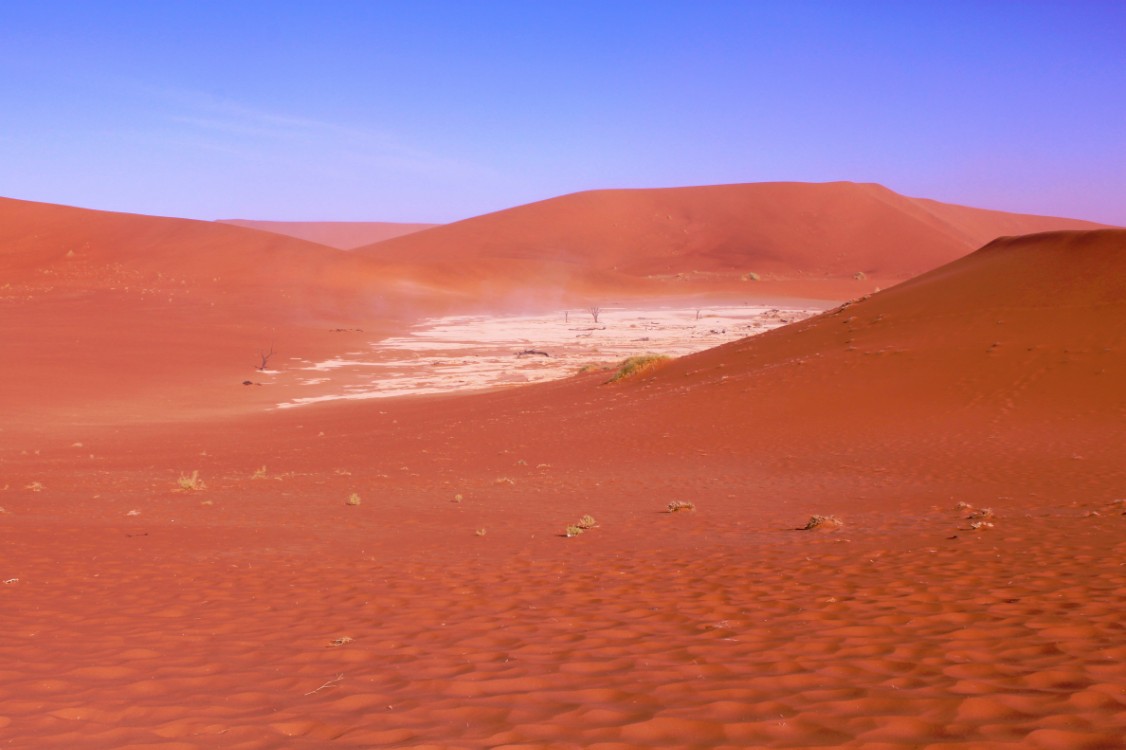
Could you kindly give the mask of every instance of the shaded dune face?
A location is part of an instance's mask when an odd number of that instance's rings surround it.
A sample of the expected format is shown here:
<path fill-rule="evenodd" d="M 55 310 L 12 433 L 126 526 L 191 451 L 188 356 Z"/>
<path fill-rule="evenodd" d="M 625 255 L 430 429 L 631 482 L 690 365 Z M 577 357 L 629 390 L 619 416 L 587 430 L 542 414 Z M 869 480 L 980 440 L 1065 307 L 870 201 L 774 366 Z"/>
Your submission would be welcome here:
<path fill-rule="evenodd" d="M 293 237 L 340 249 L 347 250 L 409 234 L 437 226 L 436 224 L 416 223 L 327 221 L 322 222 L 273 221 L 245 220 L 219 220 L 220 223 Z"/>

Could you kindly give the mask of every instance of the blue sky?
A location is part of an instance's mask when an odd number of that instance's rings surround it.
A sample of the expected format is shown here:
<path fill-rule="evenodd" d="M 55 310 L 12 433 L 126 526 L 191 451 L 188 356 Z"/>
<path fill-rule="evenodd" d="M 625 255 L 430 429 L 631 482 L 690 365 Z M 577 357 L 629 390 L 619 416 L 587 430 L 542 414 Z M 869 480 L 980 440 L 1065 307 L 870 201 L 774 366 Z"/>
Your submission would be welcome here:
<path fill-rule="evenodd" d="M 789 180 L 878 182 L 905 194 L 991 208 L 1078 217 L 1126 225 L 1126 2 L 1039 2 L 1028 0 L 833 2 L 583 2 L 520 1 L 286 2 L 223 1 L 67 2 L 11 0 L 0 4 L 0 195 L 103 209 L 207 219 L 450 221 L 579 190 Z"/>

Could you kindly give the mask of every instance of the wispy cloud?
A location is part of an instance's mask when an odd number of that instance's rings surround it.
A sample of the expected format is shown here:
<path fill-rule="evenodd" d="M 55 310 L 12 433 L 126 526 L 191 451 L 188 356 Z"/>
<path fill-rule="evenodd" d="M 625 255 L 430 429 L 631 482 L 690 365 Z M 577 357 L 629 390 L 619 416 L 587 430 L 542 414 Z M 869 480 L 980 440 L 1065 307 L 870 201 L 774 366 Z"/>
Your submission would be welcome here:
<path fill-rule="evenodd" d="M 481 175 L 490 171 L 476 164 L 442 155 L 406 142 L 393 132 L 346 123 L 333 122 L 264 109 L 202 93 L 160 89 L 147 89 L 145 94 L 159 102 L 163 120 L 184 139 L 188 138 L 198 146 L 240 156 L 245 159 L 300 162 L 306 170 L 313 162 L 326 171 L 370 169 L 434 177 L 459 178 Z"/>

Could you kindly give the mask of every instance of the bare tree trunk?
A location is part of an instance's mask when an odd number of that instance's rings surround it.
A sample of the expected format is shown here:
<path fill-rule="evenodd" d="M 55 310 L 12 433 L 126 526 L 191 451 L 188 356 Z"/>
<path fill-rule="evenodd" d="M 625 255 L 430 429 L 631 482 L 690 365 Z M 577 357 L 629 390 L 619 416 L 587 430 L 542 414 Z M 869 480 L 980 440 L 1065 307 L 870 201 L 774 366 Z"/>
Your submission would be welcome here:
<path fill-rule="evenodd" d="M 268 352 L 260 352 L 260 364 L 257 369 L 260 371 L 265 371 L 267 365 L 269 360 L 274 354 L 274 348 L 272 343 Z"/>
<path fill-rule="evenodd" d="M 601 310 L 601 308 L 597 306 L 588 306 L 588 311 L 591 315 L 595 324 L 599 323 L 599 317 Z"/>

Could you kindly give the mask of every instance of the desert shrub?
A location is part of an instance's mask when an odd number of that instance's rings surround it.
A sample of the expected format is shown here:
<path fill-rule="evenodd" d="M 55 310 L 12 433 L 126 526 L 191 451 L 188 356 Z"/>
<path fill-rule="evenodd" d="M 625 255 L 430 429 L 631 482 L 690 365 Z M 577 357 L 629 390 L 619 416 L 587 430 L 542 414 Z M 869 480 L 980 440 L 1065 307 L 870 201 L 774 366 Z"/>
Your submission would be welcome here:
<path fill-rule="evenodd" d="M 835 516 L 829 515 L 813 515 L 801 530 L 819 530 L 830 531 L 842 528 L 844 524 L 842 520 Z"/>
<path fill-rule="evenodd" d="M 694 503 L 690 501 L 685 501 L 677 500 L 669 503 L 666 508 L 667 512 L 672 513 L 688 511 L 694 511 L 695 507 Z"/>
<path fill-rule="evenodd" d="M 594 528 L 597 524 L 596 520 L 591 515 L 587 514 L 582 516 L 576 523 L 575 526 L 584 529 Z"/>
<path fill-rule="evenodd" d="M 668 360 L 670 357 L 663 355 L 648 354 L 630 357 L 623 361 L 614 375 L 606 382 L 611 383 L 635 376 L 656 366 Z"/>
<path fill-rule="evenodd" d="M 351 493 L 346 503 L 351 506 L 357 506 L 361 504 L 361 497 L 356 493 Z"/>
<path fill-rule="evenodd" d="M 197 469 L 189 475 L 183 474 L 178 478 L 177 483 L 179 489 L 185 491 L 196 491 L 203 490 L 206 485 L 200 477 Z"/>
<path fill-rule="evenodd" d="M 568 525 L 565 530 L 565 535 L 568 539 L 579 535 L 583 533 L 584 529 L 580 526 L 576 525 Z"/>

